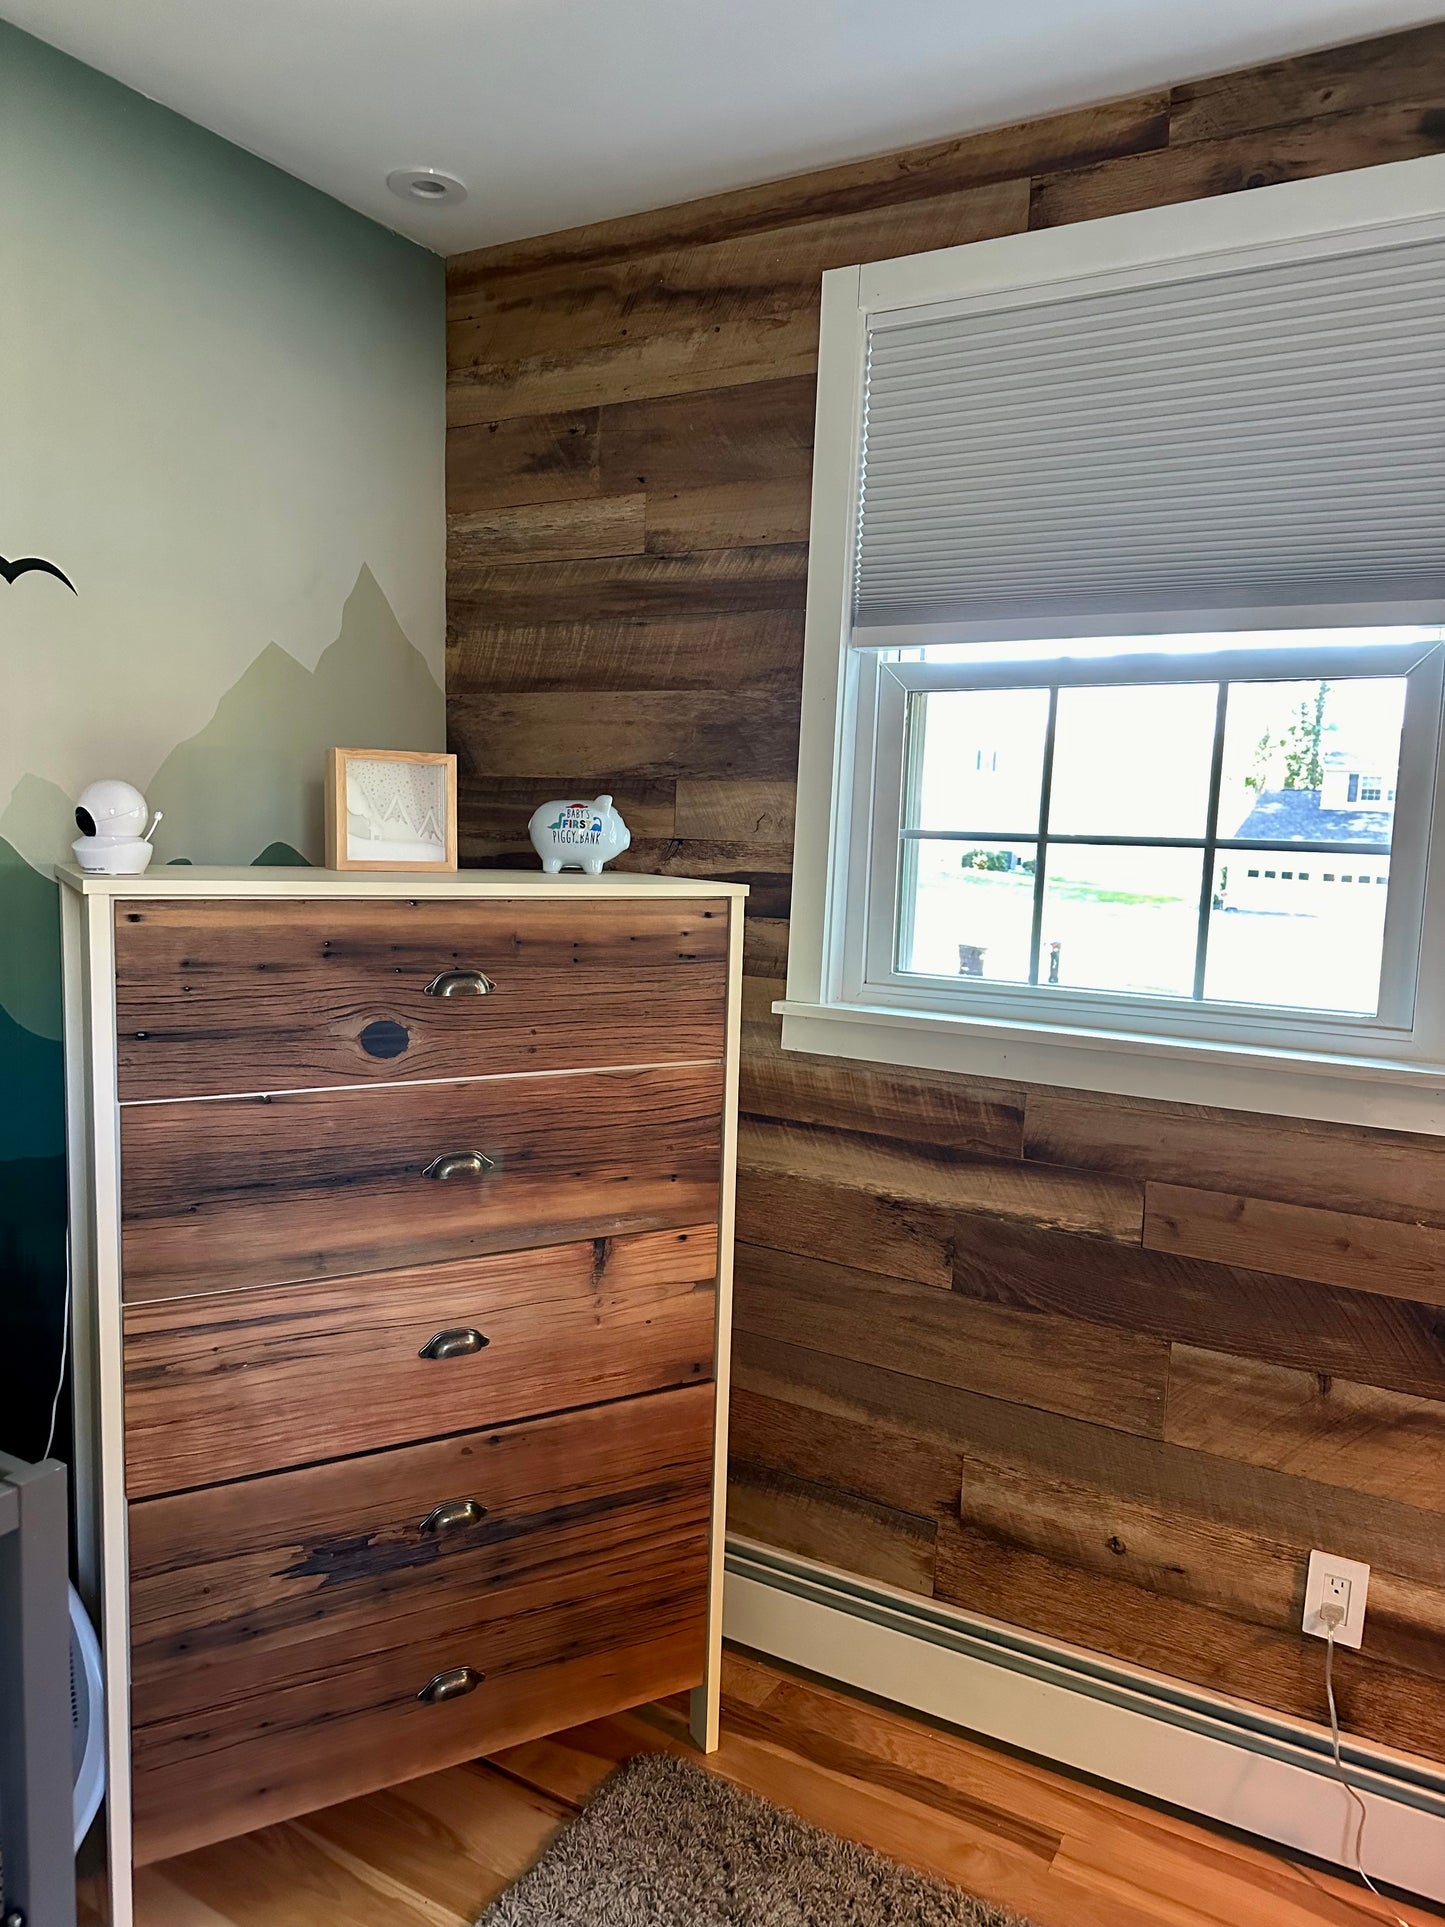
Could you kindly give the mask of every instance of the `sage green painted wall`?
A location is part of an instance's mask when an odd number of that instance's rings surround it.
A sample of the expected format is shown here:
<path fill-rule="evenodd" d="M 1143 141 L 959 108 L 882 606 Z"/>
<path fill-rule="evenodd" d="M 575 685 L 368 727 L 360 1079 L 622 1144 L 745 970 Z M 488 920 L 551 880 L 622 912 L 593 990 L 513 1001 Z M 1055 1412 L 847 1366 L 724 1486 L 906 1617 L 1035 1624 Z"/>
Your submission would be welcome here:
<path fill-rule="evenodd" d="M 444 744 L 443 476 L 444 299 L 441 261 L 140 96 L 0 22 L 0 555 L 41 555 L 67 572 L 77 592 L 38 572 L 0 586 L 0 1415 L 0 1449 L 39 1453 L 63 1287 L 63 1166 L 57 894 L 50 867 L 68 855 L 74 794 L 96 776 L 124 776 L 166 813 L 154 861 L 250 863 L 266 852 L 321 860 L 321 769 L 330 743 L 436 749 Z"/>

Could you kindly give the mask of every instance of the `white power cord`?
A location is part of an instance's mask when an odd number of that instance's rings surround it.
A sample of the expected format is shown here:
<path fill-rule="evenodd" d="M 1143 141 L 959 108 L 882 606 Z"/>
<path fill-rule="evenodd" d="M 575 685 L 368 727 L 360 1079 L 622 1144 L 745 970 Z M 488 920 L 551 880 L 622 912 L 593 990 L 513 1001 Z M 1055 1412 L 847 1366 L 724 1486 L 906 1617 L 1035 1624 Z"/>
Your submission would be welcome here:
<path fill-rule="evenodd" d="M 1365 1871 L 1362 1855 L 1364 1829 L 1368 1818 L 1368 1810 L 1361 1796 L 1348 1779 L 1342 1759 L 1341 1735 L 1333 1682 L 1333 1664 L 1336 1630 L 1346 1617 L 1343 1606 L 1332 1603 L 1321 1606 L 1318 1617 L 1324 1627 L 1327 1644 L 1325 1663 L 1325 1682 L 1331 1730 L 1333 1759 L 1337 1778 L 1358 1812 L 1358 1821 L 1349 1853 L 1354 1870 L 1369 1891 L 1382 1901 L 1399 1927 L 1410 1927 L 1400 1914 L 1396 1913 Z"/>
<path fill-rule="evenodd" d="M 64 1386 L 67 1361 L 70 1318 L 71 1284 L 68 1262 L 63 1302 L 62 1325 L 62 1343 L 58 1373 L 51 1409 L 48 1433 L 42 1459 L 49 1458 L 56 1436 L 59 1404 Z"/>

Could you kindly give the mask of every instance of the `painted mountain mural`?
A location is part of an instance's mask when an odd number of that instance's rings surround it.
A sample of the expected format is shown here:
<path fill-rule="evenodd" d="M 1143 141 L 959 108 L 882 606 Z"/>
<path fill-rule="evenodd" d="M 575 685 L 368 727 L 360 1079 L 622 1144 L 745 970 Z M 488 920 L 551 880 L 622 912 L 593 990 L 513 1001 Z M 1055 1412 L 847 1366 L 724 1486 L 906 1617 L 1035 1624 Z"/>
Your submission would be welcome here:
<path fill-rule="evenodd" d="M 372 573 L 363 567 L 342 611 L 338 634 L 309 671 L 285 650 L 269 643 L 221 699 L 206 727 L 171 751 L 154 774 L 115 769 L 141 783 L 152 805 L 165 811 L 155 862 L 297 864 L 323 857 L 322 778 L 329 745 L 434 749 L 445 730 L 443 690 L 421 653 L 408 641 Z M 49 866 L 70 856 L 73 801 L 51 781 L 23 776 L 0 817 L 0 1332 L 0 1448 L 33 1457 L 43 1449 L 60 1343 L 65 1269 L 64 1119 L 58 890 Z"/>

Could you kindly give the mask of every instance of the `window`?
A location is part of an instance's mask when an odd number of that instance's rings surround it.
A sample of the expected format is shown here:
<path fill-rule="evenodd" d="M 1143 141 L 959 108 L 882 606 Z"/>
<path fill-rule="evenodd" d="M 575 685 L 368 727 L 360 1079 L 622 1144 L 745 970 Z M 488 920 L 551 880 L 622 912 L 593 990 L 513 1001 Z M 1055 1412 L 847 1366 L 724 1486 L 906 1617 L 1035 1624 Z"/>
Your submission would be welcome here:
<path fill-rule="evenodd" d="M 1442 808 L 1440 742 L 1445 649 L 1445 163 L 1433 159 L 986 243 L 825 276 L 792 948 L 784 1047 L 1216 1104 L 1445 1131 L 1445 995 L 1420 960 L 1445 933 L 1445 856 L 1431 869 L 1431 834 Z"/>
<path fill-rule="evenodd" d="M 1421 903 L 1408 891 L 1360 910 L 1349 899 L 1298 890 L 1310 874 L 1290 866 L 1240 867 L 1246 855 L 1315 853 L 1389 859 L 1395 837 L 1394 812 L 1339 806 L 1326 772 L 1362 749 L 1424 799 L 1419 820 L 1429 820 L 1445 648 L 1431 633 L 1388 630 L 1281 644 L 1279 636 L 1176 639 L 1166 654 L 1095 642 L 1083 656 L 932 647 L 877 654 L 859 683 L 863 726 L 874 745 L 862 979 L 872 994 L 930 1001 L 955 995 L 962 977 L 972 1012 L 1086 1021 L 1128 999 L 1130 1022 L 1174 1035 L 1186 1013 L 1214 1012 L 1233 1030 L 1253 1011 L 1273 1031 L 1288 1018 L 1409 1021 Z M 1387 954 L 1387 910 L 1399 925 Z M 1372 882 L 1376 869 L 1342 880 Z"/>

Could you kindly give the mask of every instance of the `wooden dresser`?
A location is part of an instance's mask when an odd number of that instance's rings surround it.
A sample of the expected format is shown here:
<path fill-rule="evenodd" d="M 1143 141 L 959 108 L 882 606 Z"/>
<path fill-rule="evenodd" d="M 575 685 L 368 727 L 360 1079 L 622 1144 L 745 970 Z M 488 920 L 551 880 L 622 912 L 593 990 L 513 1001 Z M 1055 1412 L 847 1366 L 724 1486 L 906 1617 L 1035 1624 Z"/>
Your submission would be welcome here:
<path fill-rule="evenodd" d="M 677 1690 L 691 1687 L 698 1744 L 716 1745 L 731 1209 L 742 889 L 668 878 L 470 873 L 432 878 L 178 867 L 127 880 L 63 871 L 79 1561 L 106 1655 L 111 1921 L 130 1927 L 130 1863 L 141 1864 Z"/>

